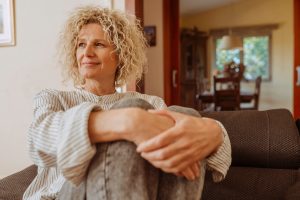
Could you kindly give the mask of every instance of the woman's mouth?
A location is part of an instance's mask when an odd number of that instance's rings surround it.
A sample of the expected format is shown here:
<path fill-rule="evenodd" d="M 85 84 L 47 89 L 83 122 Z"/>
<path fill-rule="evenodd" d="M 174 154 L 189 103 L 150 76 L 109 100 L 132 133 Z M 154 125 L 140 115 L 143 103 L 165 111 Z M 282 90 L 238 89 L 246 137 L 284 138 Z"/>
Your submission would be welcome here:
<path fill-rule="evenodd" d="M 82 62 L 82 65 L 87 67 L 91 67 L 96 66 L 100 64 L 100 62 Z"/>

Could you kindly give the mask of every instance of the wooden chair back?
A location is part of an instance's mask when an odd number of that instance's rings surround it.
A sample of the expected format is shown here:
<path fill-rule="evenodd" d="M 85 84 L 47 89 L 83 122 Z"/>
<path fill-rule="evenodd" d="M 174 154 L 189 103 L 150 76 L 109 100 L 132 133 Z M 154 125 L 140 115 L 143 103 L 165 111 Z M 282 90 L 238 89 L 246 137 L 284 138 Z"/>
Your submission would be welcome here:
<path fill-rule="evenodd" d="M 243 103 L 241 109 L 242 110 L 258 110 L 259 104 L 260 90 L 261 86 L 262 78 L 261 76 L 258 76 L 255 81 L 255 86 L 253 94 L 252 101 L 249 103 Z"/>
<path fill-rule="evenodd" d="M 215 110 L 221 110 L 219 111 L 228 110 L 240 110 L 240 80 L 239 76 L 234 76 L 222 77 L 214 76 L 214 106 Z"/>
<path fill-rule="evenodd" d="M 259 76 L 256 78 L 255 85 L 254 100 L 254 105 L 253 109 L 256 110 L 258 110 L 259 103 L 260 91 L 261 86 L 262 78 L 263 77 Z"/>

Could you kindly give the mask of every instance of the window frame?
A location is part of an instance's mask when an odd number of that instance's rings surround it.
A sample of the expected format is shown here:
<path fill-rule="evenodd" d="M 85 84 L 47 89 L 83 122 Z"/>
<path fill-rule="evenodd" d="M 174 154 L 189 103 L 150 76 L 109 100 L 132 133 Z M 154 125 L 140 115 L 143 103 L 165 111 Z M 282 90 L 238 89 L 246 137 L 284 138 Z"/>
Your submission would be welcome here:
<path fill-rule="evenodd" d="M 221 39 L 224 35 L 228 35 L 229 33 L 229 29 L 232 33 L 232 34 L 240 36 L 243 40 L 246 37 L 252 37 L 267 36 L 269 40 L 268 41 L 269 54 L 268 59 L 269 63 L 268 72 L 268 76 L 267 78 L 263 78 L 263 81 L 268 81 L 268 82 L 272 80 L 272 41 L 273 43 L 272 36 L 272 31 L 278 28 L 280 26 L 277 24 L 269 24 L 265 25 L 250 26 L 238 27 L 225 28 L 217 29 L 213 29 L 209 31 L 209 35 L 212 36 L 213 40 L 213 50 L 214 52 L 212 53 L 213 57 L 212 62 L 213 60 L 213 68 L 216 69 L 216 46 L 217 39 Z M 241 51 L 238 53 L 242 63 L 244 60 L 244 53 L 245 52 Z"/>
<path fill-rule="evenodd" d="M 253 33 L 251 34 L 247 34 L 239 35 L 242 39 L 244 45 L 244 38 L 249 37 L 268 37 L 268 72 L 268 76 L 263 78 L 264 81 L 271 81 L 272 79 L 272 35 L 270 34 L 263 34 L 259 33 L 257 34 Z M 217 40 L 223 38 L 221 37 L 214 37 L 214 42 L 213 40 L 214 46 L 213 48 L 214 52 L 214 56 L 213 63 L 214 69 L 216 69 L 217 51 Z M 239 53 L 239 57 L 241 62 L 244 63 L 244 52 L 242 49 Z M 253 79 L 252 81 L 254 81 Z"/>

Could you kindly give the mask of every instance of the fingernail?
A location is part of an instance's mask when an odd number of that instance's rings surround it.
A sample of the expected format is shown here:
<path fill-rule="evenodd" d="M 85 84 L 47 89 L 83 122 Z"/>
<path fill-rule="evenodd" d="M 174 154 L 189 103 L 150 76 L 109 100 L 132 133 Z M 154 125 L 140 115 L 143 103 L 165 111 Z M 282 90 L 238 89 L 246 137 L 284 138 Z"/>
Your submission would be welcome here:
<path fill-rule="evenodd" d="M 139 154 L 140 152 L 141 151 L 139 145 L 136 149 L 136 150 Z"/>
<path fill-rule="evenodd" d="M 189 181 L 193 181 L 195 179 L 194 176 L 195 175 L 191 175 L 188 179 Z"/>

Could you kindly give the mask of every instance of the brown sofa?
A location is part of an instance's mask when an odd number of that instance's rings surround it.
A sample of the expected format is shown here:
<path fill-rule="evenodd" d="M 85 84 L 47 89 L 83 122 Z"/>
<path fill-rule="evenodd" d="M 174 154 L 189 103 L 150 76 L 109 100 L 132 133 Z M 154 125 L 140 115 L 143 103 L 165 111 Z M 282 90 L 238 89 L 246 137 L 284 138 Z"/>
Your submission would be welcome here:
<path fill-rule="evenodd" d="M 206 177 L 202 200 L 280 200 L 284 199 L 289 200 L 300 200 L 300 142 L 299 131 L 291 114 L 288 110 L 282 109 L 266 111 L 228 111 L 220 112 L 200 113 L 204 116 L 214 118 L 222 122 L 227 129 L 232 145 L 232 151 L 233 161 L 227 176 L 225 180 L 220 183 L 214 183 L 209 174 Z M 23 193 L 36 174 L 36 166 L 30 166 L 22 171 L 0 180 L 0 199 L 7 199 L 12 200 L 17 199 L 21 199 Z"/>
<path fill-rule="evenodd" d="M 233 161 L 227 176 L 223 182 L 217 184 L 212 182 L 211 176 L 206 176 L 206 180 L 204 188 L 203 199 L 212 200 L 276 200 L 288 199 L 291 200 L 300 200 L 300 152 L 299 131 L 290 112 L 284 109 L 261 111 L 233 111 L 203 114 L 204 116 L 214 118 L 222 122 L 228 131 L 232 146 L 232 153 Z"/>

